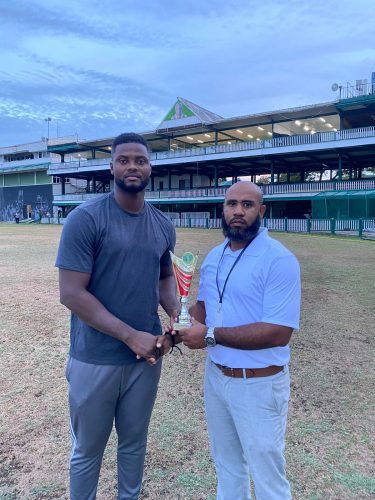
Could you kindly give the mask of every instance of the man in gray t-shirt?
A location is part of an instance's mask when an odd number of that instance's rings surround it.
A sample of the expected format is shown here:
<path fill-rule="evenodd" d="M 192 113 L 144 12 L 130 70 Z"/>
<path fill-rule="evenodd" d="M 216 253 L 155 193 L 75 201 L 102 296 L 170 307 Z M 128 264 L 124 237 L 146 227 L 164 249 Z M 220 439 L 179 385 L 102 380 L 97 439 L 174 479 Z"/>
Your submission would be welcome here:
<path fill-rule="evenodd" d="M 70 462 L 70 494 L 72 500 L 95 499 L 103 452 L 115 420 L 118 437 L 118 485 L 120 498 L 138 499 L 142 478 L 148 426 L 157 391 L 161 365 L 156 360 L 172 346 L 170 335 L 161 336 L 161 326 L 157 311 L 159 303 L 171 318 L 177 317 L 176 287 L 169 252 L 175 246 L 175 231 L 171 221 L 158 210 L 144 201 L 144 194 L 151 172 L 147 142 L 138 134 L 122 134 L 115 139 L 112 146 L 111 171 L 114 176 L 114 191 L 84 203 L 70 214 L 64 226 L 56 262 L 59 272 L 61 302 L 71 310 L 70 349 L 66 373 L 69 384 L 69 399 L 72 439 L 72 452 Z"/>

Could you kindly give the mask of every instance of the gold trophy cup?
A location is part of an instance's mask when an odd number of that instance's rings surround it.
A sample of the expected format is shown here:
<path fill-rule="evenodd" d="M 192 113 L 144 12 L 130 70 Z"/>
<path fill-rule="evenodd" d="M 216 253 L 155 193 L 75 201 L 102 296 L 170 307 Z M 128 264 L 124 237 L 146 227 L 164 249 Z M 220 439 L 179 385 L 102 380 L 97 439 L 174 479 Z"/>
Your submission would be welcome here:
<path fill-rule="evenodd" d="M 182 329 L 191 327 L 192 325 L 190 320 L 191 318 L 187 307 L 189 290 L 191 285 L 192 279 L 198 259 L 198 255 L 194 255 L 190 252 L 184 253 L 180 259 L 170 251 L 171 258 L 174 272 L 180 297 L 181 309 L 177 322 L 173 324 L 173 329 L 177 331 Z"/>

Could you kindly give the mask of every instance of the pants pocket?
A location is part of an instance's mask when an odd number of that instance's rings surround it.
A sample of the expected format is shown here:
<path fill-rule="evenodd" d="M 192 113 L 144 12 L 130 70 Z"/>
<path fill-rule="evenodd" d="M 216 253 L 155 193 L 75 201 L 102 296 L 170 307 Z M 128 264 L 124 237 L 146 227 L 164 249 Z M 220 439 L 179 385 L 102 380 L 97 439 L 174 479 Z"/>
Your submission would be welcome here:
<path fill-rule="evenodd" d="M 67 362 L 65 370 L 65 376 L 67 381 L 69 382 L 69 378 L 71 369 L 72 362 L 72 358 L 73 357 L 69 356 Z"/>
<path fill-rule="evenodd" d="M 288 406 L 290 395 L 290 391 L 289 376 L 283 376 L 283 377 L 272 382 L 272 389 L 275 406 L 277 411 L 280 416 L 287 414 L 288 410 Z"/>

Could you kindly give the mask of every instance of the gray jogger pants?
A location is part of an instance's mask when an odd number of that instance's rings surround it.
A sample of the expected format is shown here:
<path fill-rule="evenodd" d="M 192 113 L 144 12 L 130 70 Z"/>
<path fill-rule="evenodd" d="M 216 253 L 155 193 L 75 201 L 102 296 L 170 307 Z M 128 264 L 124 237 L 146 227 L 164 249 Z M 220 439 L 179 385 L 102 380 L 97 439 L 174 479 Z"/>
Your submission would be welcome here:
<path fill-rule="evenodd" d="M 137 500 L 141 486 L 149 421 L 155 400 L 161 368 L 161 361 L 152 367 L 145 362 L 119 366 L 97 365 L 85 363 L 69 357 L 66 374 L 69 385 L 69 399 L 72 446 L 70 461 L 70 490 L 71 500 L 92 500 L 96 498 L 96 494 L 102 458 L 114 421 L 118 437 L 117 461 L 118 465 L 118 498 L 122 500 Z"/>

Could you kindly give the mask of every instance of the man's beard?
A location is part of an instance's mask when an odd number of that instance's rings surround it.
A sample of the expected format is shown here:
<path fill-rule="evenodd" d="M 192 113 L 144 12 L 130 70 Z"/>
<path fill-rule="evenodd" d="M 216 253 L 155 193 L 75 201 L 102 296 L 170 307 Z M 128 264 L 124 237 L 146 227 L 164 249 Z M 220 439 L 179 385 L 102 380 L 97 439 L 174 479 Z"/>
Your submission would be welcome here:
<path fill-rule="evenodd" d="M 140 184 L 136 185 L 126 185 L 124 181 L 120 179 L 115 178 L 115 183 L 123 192 L 130 193 L 137 193 L 144 190 L 147 186 L 149 180 L 143 180 Z"/>
<path fill-rule="evenodd" d="M 259 214 L 254 222 L 250 225 L 246 227 L 242 228 L 234 228 L 227 224 L 223 213 L 222 218 L 222 230 L 225 237 L 232 241 L 239 242 L 246 242 L 252 240 L 257 234 L 261 225 L 261 218 Z"/>

